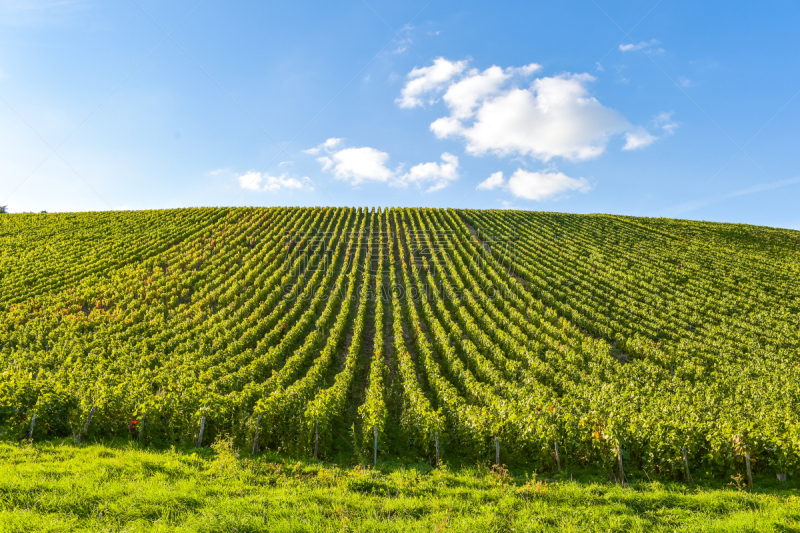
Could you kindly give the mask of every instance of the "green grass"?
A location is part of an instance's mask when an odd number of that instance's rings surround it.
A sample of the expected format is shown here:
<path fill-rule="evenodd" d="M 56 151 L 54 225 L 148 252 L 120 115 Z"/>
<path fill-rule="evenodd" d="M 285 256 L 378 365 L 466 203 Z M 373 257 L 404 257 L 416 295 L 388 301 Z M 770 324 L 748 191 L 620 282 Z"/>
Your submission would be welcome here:
<path fill-rule="evenodd" d="M 191 449 L 150 450 L 123 443 L 75 445 L 68 441 L 54 441 L 30 445 L 0 444 L 0 531 L 482 531 L 732 531 L 800 531 L 800 485 L 792 481 L 784 483 L 757 477 L 753 494 L 719 480 L 700 480 L 697 487 L 675 482 L 648 481 L 633 472 L 630 487 L 621 488 L 598 474 L 560 475 L 554 479 L 524 471 L 507 473 L 482 466 L 455 466 L 433 469 L 426 464 L 382 464 L 376 469 L 357 465 L 345 467 L 311 461 L 288 461 L 268 453 L 256 459 L 241 458 L 225 443 L 197 452 Z"/>

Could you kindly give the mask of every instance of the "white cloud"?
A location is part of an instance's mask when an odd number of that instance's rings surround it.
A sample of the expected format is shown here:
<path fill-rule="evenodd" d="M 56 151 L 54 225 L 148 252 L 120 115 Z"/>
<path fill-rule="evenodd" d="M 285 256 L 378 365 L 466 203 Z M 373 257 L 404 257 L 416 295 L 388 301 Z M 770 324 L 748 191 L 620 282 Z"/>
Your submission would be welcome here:
<path fill-rule="evenodd" d="M 518 74 L 524 77 L 530 76 L 532 74 L 542 69 L 542 65 L 535 63 L 531 63 L 522 67 L 507 67 L 506 71 L 513 74 Z"/>
<path fill-rule="evenodd" d="M 625 150 L 633 150 L 643 148 L 653 143 L 661 137 L 649 132 L 642 127 L 637 127 L 632 130 L 625 133 L 625 138 L 626 142 L 622 149 Z M 673 112 L 662 112 L 654 117 L 651 123 L 651 127 L 655 129 L 660 129 L 663 133 L 662 137 L 672 135 L 679 125 L 678 123 L 672 120 Z"/>
<path fill-rule="evenodd" d="M 635 51 L 641 49 L 645 46 L 647 46 L 647 43 L 643 42 L 638 43 L 640 44 L 622 44 L 619 46 L 619 50 L 623 52 Z"/>
<path fill-rule="evenodd" d="M 284 174 L 276 177 L 269 174 L 255 171 L 250 171 L 237 177 L 238 182 L 242 188 L 253 191 L 266 192 L 264 191 L 275 192 L 284 189 L 293 189 L 297 190 L 307 188 L 303 182 L 295 178 L 288 177 Z"/>
<path fill-rule="evenodd" d="M 397 43 L 397 47 L 393 51 L 393 53 L 400 54 L 407 50 L 412 43 L 413 43 L 413 39 L 409 36 L 395 41 Z"/>
<path fill-rule="evenodd" d="M 660 127 L 664 132 L 665 135 L 670 135 L 674 133 L 675 129 L 677 129 L 680 124 L 672 120 L 673 111 L 660 113 L 656 116 L 653 121 L 656 127 Z"/>
<path fill-rule="evenodd" d="M 675 129 L 677 129 L 679 123 L 675 122 L 671 122 L 661 126 L 664 131 L 665 131 L 665 135 L 669 135 L 673 134 Z"/>
<path fill-rule="evenodd" d="M 354 185 L 369 181 L 377 181 L 384 182 L 388 181 L 394 176 L 394 172 L 387 168 L 386 164 L 389 158 L 389 154 L 370 147 L 362 147 L 358 148 L 346 148 L 317 159 L 323 166 L 323 170 L 333 172 L 335 178 L 349 182 Z"/>
<path fill-rule="evenodd" d="M 459 119 L 469 118 L 474 114 L 474 110 L 478 103 L 486 98 L 499 92 L 504 83 L 510 78 L 511 74 L 496 66 L 492 66 L 481 73 L 476 69 L 471 70 L 469 74 L 458 82 L 451 84 L 445 93 L 443 99 L 451 111 L 453 117 Z"/>
<path fill-rule="evenodd" d="M 625 144 L 622 149 L 625 150 L 633 150 L 643 148 L 653 143 L 658 138 L 641 127 L 639 127 L 631 131 L 625 133 Z"/>
<path fill-rule="evenodd" d="M 504 185 L 504 180 L 502 171 L 499 171 L 492 174 L 478 185 L 476 189 L 483 190 L 491 190 L 495 189 Z"/>
<path fill-rule="evenodd" d="M 460 120 L 455 117 L 449 116 L 440 118 L 431 123 L 430 128 L 437 137 L 442 139 L 460 134 L 464 131 L 464 126 Z"/>
<path fill-rule="evenodd" d="M 664 48 L 658 48 L 659 40 L 653 39 L 649 41 L 644 41 L 634 44 L 621 44 L 619 47 L 620 52 L 643 51 L 646 53 L 664 53 Z"/>
<path fill-rule="evenodd" d="M 329 138 L 318 146 L 307 149 L 301 152 L 311 155 L 315 155 L 319 154 L 323 150 L 330 151 L 334 148 L 342 143 L 344 139 L 342 138 Z"/>
<path fill-rule="evenodd" d="M 509 179 L 508 185 L 513 195 L 519 198 L 537 201 L 543 201 L 570 192 L 588 192 L 593 187 L 585 178 L 571 178 L 560 172 L 530 172 L 519 168 Z"/>
<path fill-rule="evenodd" d="M 587 73 L 568 73 L 537 78 L 530 82 L 525 79 L 541 69 L 541 65 L 534 63 L 521 67 L 501 67 L 494 65 L 484 70 L 466 69 L 467 60 L 455 62 L 438 57 L 431 66 L 413 69 L 408 76 L 409 80 L 396 101 L 400 107 L 412 107 L 434 102 L 440 94 L 449 114 L 432 121 L 429 129 L 440 139 L 456 138 L 464 141 L 466 153 L 477 156 L 492 154 L 502 157 L 510 155 L 527 156 L 546 162 L 556 157 L 579 162 L 604 154 L 611 136 L 625 134 L 625 150 L 641 148 L 653 143 L 659 136 L 651 130 L 661 129 L 663 135 L 672 134 L 678 125 L 665 113 L 652 120 L 650 131 L 632 124 L 616 111 L 601 104 L 589 91 L 589 84 L 597 78 Z M 622 51 L 639 50 L 653 51 L 658 40 L 619 46 Z M 597 64 L 598 73 L 603 71 L 602 65 Z"/>
<path fill-rule="evenodd" d="M 399 184 L 403 184 L 414 183 L 419 184 L 431 182 L 433 183 L 425 192 L 431 192 L 444 188 L 459 177 L 458 172 L 459 164 L 457 156 L 444 152 L 441 157 L 442 163 L 431 162 L 418 164 L 414 166 L 405 174 L 399 177 Z"/>
<path fill-rule="evenodd" d="M 408 75 L 408 81 L 401 91 L 401 95 L 396 101 L 401 108 L 411 108 L 424 105 L 423 95 L 439 90 L 454 77 L 461 73 L 466 66 L 467 61 L 452 62 L 441 57 L 434 60 L 433 65 L 423 68 L 415 67 Z M 428 99 L 427 103 L 433 103 L 435 99 Z"/>
<path fill-rule="evenodd" d="M 596 78 L 585 73 L 545 77 L 534 80 L 530 88 L 514 87 L 499 89 L 487 79 L 481 79 L 482 84 L 472 91 L 464 91 L 461 98 L 451 97 L 445 100 L 451 111 L 451 116 L 438 119 L 431 124 L 431 130 L 440 138 L 459 136 L 466 142 L 466 152 L 475 155 L 493 153 L 499 156 L 511 154 L 528 155 L 546 162 L 556 156 L 575 161 L 597 157 L 604 152 L 610 136 L 633 128 L 626 119 L 614 110 L 605 107 L 588 93 L 587 84 Z M 466 110 L 476 107 L 472 124 L 466 120 Z"/>
<path fill-rule="evenodd" d="M 390 157 L 389 153 L 370 147 L 361 147 L 336 149 L 341 143 L 343 139 L 331 138 L 314 148 L 305 151 L 306 153 L 319 154 L 324 150 L 325 154 L 317 158 L 324 171 L 331 172 L 336 179 L 350 182 L 354 186 L 367 182 L 381 182 L 397 186 L 406 186 L 413 183 L 419 186 L 429 185 L 425 192 L 436 191 L 447 186 L 458 178 L 459 161 L 457 156 L 446 152 L 441 155 L 442 163 L 435 162 L 421 163 L 410 168 L 408 172 L 402 174 L 402 164 L 392 171 L 387 165 Z"/>
<path fill-rule="evenodd" d="M 330 138 L 323 142 L 321 146 L 326 149 L 332 149 L 339 145 L 343 142 L 343 138 Z"/>
<path fill-rule="evenodd" d="M 364 182 L 373 181 L 386 182 L 394 178 L 396 172 L 389 169 L 386 165 L 390 154 L 370 147 L 363 147 L 336 149 L 342 145 L 344 138 L 330 138 L 317 146 L 303 151 L 314 156 L 324 152 L 321 157 L 317 157 L 317 161 L 322 165 L 324 171 L 332 172 L 336 179 L 347 181 L 354 185 L 358 185 Z"/>

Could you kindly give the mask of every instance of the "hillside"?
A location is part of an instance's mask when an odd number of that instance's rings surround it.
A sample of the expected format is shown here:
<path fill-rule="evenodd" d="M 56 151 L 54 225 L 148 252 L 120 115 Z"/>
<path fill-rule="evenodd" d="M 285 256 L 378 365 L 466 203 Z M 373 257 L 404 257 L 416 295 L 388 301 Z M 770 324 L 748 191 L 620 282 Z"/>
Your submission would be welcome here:
<path fill-rule="evenodd" d="M 504 211 L 320 208 L 206 208 L 158 211 L 0 216 L 0 425 L 5 439 L 23 439 L 36 413 L 33 440 L 86 433 L 85 439 L 126 435 L 144 444 L 195 443 L 203 426 L 202 445 L 230 435 L 240 447 L 275 450 L 296 455 L 360 453 L 371 458 L 376 434 L 380 457 L 403 454 L 433 459 L 438 435 L 442 456 L 494 461 L 498 442 L 502 462 L 557 470 L 568 465 L 637 468 L 668 477 L 683 477 L 685 468 L 728 474 L 748 455 L 756 472 L 793 472 L 800 458 L 800 233 L 763 227 L 613 216 Z"/>

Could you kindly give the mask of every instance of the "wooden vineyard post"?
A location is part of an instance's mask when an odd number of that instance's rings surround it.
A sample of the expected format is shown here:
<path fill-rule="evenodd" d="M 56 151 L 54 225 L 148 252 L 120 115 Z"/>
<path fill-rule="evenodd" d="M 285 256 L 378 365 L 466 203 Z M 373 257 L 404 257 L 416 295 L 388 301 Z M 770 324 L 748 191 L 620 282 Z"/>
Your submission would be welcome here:
<path fill-rule="evenodd" d="M 378 436 L 378 432 L 377 425 L 374 425 L 374 465 L 378 464 L 377 463 L 377 456 Z"/>
<path fill-rule="evenodd" d="M 687 447 L 683 445 L 682 450 L 682 457 L 684 468 L 685 477 L 687 483 L 691 483 L 692 479 L 690 473 L 688 464 L 687 451 Z"/>
<path fill-rule="evenodd" d="M 96 405 L 91 407 L 88 417 L 83 427 L 79 436 L 79 442 L 82 442 L 84 438 L 88 432 L 92 419 L 96 409 Z"/>
<path fill-rule="evenodd" d="M 319 439 L 318 426 L 318 421 L 315 421 L 315 427 L 314 448 L 314 458 L 317 459 L 318 457 L 318 443 Z"/>
<path fill-rule="evenodd" d="M 260 451 L 259 446 L 259 429 L 260 425 L 261 415 L 258 415 L 255 430 L 251 455 L 255 456 Z"/>
<path fill-rule="evenodd" d="M 438 467 L 440 460 L 440 453 L 439 440 L 438 431 L 436 431 L 435 434 L 435 465 Z"/>
<path fill-rule="evenodd" d="M 36 415 L 35 411 L 32 415 L 30 428 L 28 432 L 27 437 L 28 440 L 32 440 L 35 422 L 36 416 Z"/>
<path fill-rule="evenodd" d="M 621 486 L 625 486 L 625 477 L 623 465 L 623 459 L 622 454 L 621 443 L 618 441 L 616 451 L 618 463 L 619 475 L 619 482 Z"/>
<path fill-rule="evenodd" d="M 146 416 L 146 414 L 143 414 L 141 418 L 141 424 L 139 430 L 138 436 L 138 440 L 139 444 L 141 444 L 143 437 L 144 431 L 144 427 Z"/>
<path fill-rule="evenodd" d="M 496 459 L 495 463 L 499 468 L 500 464 L 500 453 L 499 436 L 495 436 L 495 443 Z"/>
<path fill-rule="evenodd" d="M 752 493 L 753 488 L 753 484 L 751 466 L 749 448 L 746 447 L 744 451 L 745 451 L 745 456 L 746 470 L 748 481 L 748 488 Z"/>
<path fill-rule="evenodd" d="M 561 470 L 560 458 L 559 453 L 558 442 L 559 441 L 555 440 L 554 451 L 555 449 L 555 457 L 558 471 L 560 474 Z"/>
<path fill-rule="evenodd" d="M 203 416 L 201 418 L 199 435 L 196 443 L 196 447 L 200 448 L 202 445 L 204 430 L 206 418 L 207 417 Z"/>

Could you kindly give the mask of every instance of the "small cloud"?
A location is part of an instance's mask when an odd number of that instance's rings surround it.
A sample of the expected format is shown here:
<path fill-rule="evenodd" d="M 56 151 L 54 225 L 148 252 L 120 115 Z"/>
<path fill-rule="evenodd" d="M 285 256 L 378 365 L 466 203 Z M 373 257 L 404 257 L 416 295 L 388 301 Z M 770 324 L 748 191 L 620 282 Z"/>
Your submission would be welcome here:
<path fill-rule="evenodd" d="M 653 39 L 649 41 L 645 41 L 634 44 L 621 44 L 618 49 L 622 52 L 643 51 L 646 53 L 652 53 L 657 54 L 664 53 L 665 50 L 662 48 L 658 48 L 659 40 Z"/>
<path fill-rule="evenodd" d="M 393 53 L 398 54 L 402 53 L 407 50 L 412 43 L 413 43 L 413 39 L 410 37 L 404 37 L 404 38 L 397 40 L 397 47 L 393 51 Z"/>
<path fill-rule="evenodd" d="M 649 132 L 642 127 L 637 127 L 625 133 L 626 142 L 622 150 L 633 150 L 643 148 L 655 142 L 659 137 Z M 672 119 L 673 112 L 663 112 L 655 116 L 651 122 L 652 129 L 660 129 L 663 133 L 661 137 L 672 135 L 680 124 Z"/>
<path fill-rule="evenodd" d="M 618 64 L 612 66 L 613 69 L 617 76 L 617 81 L 627 85 L 631 80 L 625 76 L 625 72 L 628 66 L 624 65 Z"/>
<path fill-rule="evenodd" d="M 602 64 L 598 62 L 596 62 L 596 66 L 595 68 L 597 72 L 604 72 L 605 70 Z"/>
<path fill-rule="evenodd" d="M 246 190 L 262 192 L 276 192 L 282 189 L 293 189 L 297 190 L 306 188 L 303 182 L 295 178 L 288 177 L 284 174 L 277 176 L 255 171 L 250 171 L 237 177 L 240 186 Z"/>
<path fill-rule="evenodd" d="M 330 138 L 325 141 L 317 146 L 301 151 L 304 153 L 311 155 L 318 155 L 323 149 L 327 152 L 331 152 L 334 148 L 342 143 L 344 139 L 342 138 Z"/>
<path fill-rule="evenodd" d="M 432 185 L 425 192 L 431 192 L 445 188 L 459 177 L 458 171 L 459 165 L 458 157 L 452 154 L 444 152 L 441 157 L 442 163 L 431 162 L 427 163 L 422 163 L 414 166 L 405 174 L 399 177 L 399 183 L 404 185 L 410 183 L 422 184 L 423 183 L 432 182 Z"/>
<path fill-rule="evenodd" d="M 522 67 L 509 67 L 505 70 L 512 74 L 518 74 L 526 77 L 542 69 L 542 66 L 536 63 L 531 63 L 527 65 Z"/>
<path fill-rule="evenodd" d="M 673 134 L 675 129 L 677 129 L 678 125 L 678 123 L 674 122 L 670 122 L 672 123 L 664 124 L 662 127 L 665 132 L 665 134 L 669 135 Z"/>
<path fill-rule="evenodd" d="M 483 190 L 491 190 L 495 189 L 504 185 L 504 179 L 502 170 L 492 174 L 478 185 L 476 189 Z"/>
<path fill-rule="evenodd" d="M 642 42 L 638 44 L 621 44 L 618 49 L 622 52 L 627 52 L 639 50 L 647 46 L 647 43 L 643 42 Z"/>
<path fill-rule="evenodd" d="M 509 210 L 515 210 L 520 208 L 513 203 L 513 202 L 505 200 L 503 200 L 502 202 L 501 200 L 502 209 Z"/>
<path fill-rule="evenodd" d="M 401 108 L 411 108 L 424 105 L 426 103 L 433 103 L 435 99 L 422 100 L 423 95 L 438 91 L 455 76 L 461 73 L 466 66 L 467 61 L 452 62 L 441 57 L 434 60 L 433 65 L 426 67 L 415 67 L 408 75 L 408 81 L 401 91 L 401 96 L 395 100 Z"/>
<path fill-rule="evenodd" d="M 686 88 L 687 88 L 693 85 L 692 81 L 689 79 L 685 77 L 682 76 L 678 78 L 678 82 L 681 87 Z"/>
<path fill-rule="evenodd" d="M 326 149 L 332 149 L 339 145 L 343 142 L 343 138 L 330 138 L 323 142 L 321 146 Z"/>
<path fill-rule="evenodd" d="M 515 197 L 536 201 L 544 201 L 571 192 L 577 192 L 586 193 L 592 189 L 591 185 L 585 178 L 571 178 L 560 172 L 530 172 L 519 168 L 510 178 L 508 184 L 510 190 Z"/>
<path fill-rule="evenodd" d="M 395 173 L 385 166 L 389 158 L 389 154 L 370 147 L 360 147 L 358 148 L 346 148 L 317 159 L 323 165 L 323 170 L 332 172 L 336 179 L 347 181 L 354 185 L 370 181 L 377 181 L 384 182 L 389 181 Z"/>
<path fill-rule="evenodd" d="M 406 186 L 411 183 L 421 186 L 429 183 L 426 193 L 444 188 L 459 178 L 459 161 L 457 156 L 446 152 L 441 155 L 442 163 L 435 162 L 421 163 L 410 168 L 408 172 L 402 174 L 403 165 L 399 165 L 393 170 L 387 166 L 390 157 L 389 153 L 370 147 L 360 147 L 337 149 L 343 139 L 331 138 L 315 148 L 319 154 L 324 149 L 327 154 L 317 158 L 324 171 L 332 173 L 335 178 L 349 183 L 354 186 L 367 182 L 381 182 L 397 186 Z"/>
<path fill-rule="evenodd" d="M 625 133 L 625 144 L 622 149 L 625 150 L 633 150 L 643 148 L 653 143 L 657 138 L 641 127 L 638 127 Z"/>
<path fill-rule="evenodd" d="M 675 130 L 679 127 L 679 123 L 672 120 L 673 111 L 661 113 L 655 117 L 653 121 L 655 126 L 659 127 L 663 130 L 665 135 L 669 135 L 673 134 Z"/>

